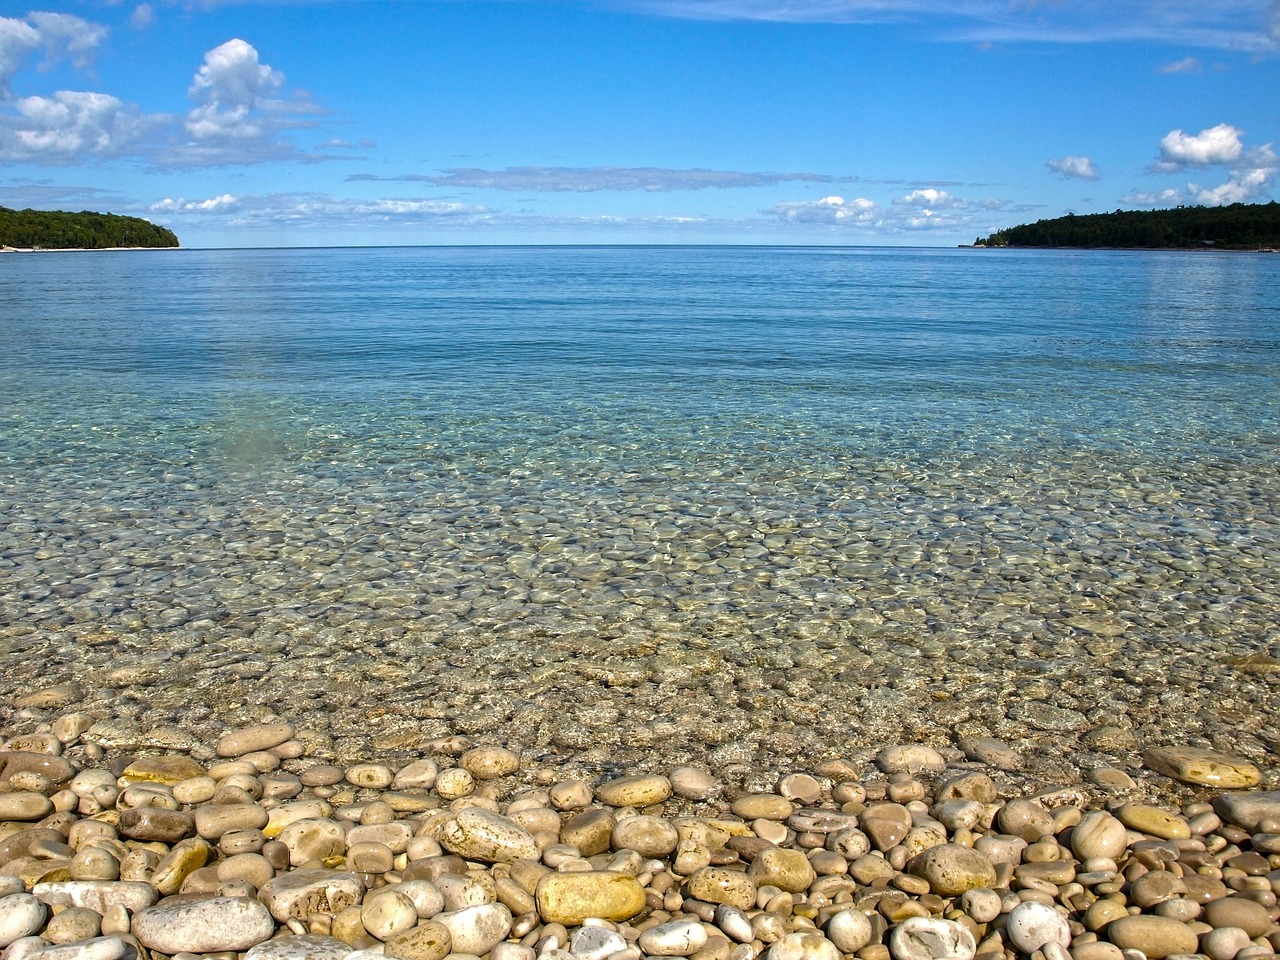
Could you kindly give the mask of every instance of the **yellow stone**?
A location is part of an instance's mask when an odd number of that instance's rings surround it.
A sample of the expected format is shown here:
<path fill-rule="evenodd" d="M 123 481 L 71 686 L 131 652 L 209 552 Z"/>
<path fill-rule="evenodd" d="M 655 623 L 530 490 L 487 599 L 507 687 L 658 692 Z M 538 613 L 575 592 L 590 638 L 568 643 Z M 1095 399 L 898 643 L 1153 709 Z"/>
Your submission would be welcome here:
<path fill-rule="evenodd" d="M 1158 807 L 1129 801 L 1115 811 L 1115 816 L 1127 827 L 1136 831 L 1169 840 L 1190 839 L 1190 826 L 1184 818 Z"/>
<path fill-rule="evenodd" d="M 1171 746 L 1149 749 L 1144 758 L 1145 765 L 1156 772 L 1188 784 L 1210 786 L 1225 789 L 1240 789 L 1253 787 L 1261 783 L 1261 773 L 1258 767 L 1245 759 L 1216 751 L 1200 748 L 1180 746 Z"/>
<path fill-rule="evenodd" d="M 449 955 L 452 949 L 452 940 L 448 928 L 435 920 L 427 920 L 408 930 L 397 934 L 386 941 L 384 951 L 387 956 L 409 960 L 440 960 Z"/>
<path fill-rule="evenodd" d="M 641 912 L 647 906 L 644 890 L 635 878 L 627 874 L 609 871 L 551 873 L 543 876 L 538 883 L 535 896 L 538 911 L 543 921 L 549 923 L 557 922 L 570 926 L 581 925 L 585 919 L 594 918 L 617 922 L 627 920 Z"/>
<path fill-rule="evenodd" d="M 206 865 L 212 852 L 212 847 L 204 840 L 197 838 L 190 838 L 175 844 L 169 854 L 157 865 L 150 882 L 162 896 L 170 896 L 178 893 L 187 876 L 194 871 Z"/>
<path fill-rule="evenodd" d="M 168 785 L 173 785 L 195 777 L 202 776 L 207 772 L 202 765 L 188 757 L 180 755 L 138 757 L 123 771 L 123 778 L 131 782 L 153 782 Z"/>

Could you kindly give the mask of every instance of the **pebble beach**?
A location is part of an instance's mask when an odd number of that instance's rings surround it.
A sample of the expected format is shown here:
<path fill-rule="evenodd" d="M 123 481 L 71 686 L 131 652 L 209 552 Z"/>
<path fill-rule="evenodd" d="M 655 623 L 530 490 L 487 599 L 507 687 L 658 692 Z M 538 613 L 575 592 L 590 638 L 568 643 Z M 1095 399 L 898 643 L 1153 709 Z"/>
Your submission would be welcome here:
<path fill-rule="evenodd" d="M 1090 780 L 1110 798 L 1098 804 L 1074 784 L 1003 797 L 992 774 L 1017 763 L 1009 745 L 987 738 L 950 752 L 915 743 L 883 747 L 867 765 L 836 758 L 780 777 L 766 791 L 735 790 L 705 767 L 686 766 L 589 782 L 528 761 L 512 749 L 453 736 L 426 744 L 426 755 L 408 764 L 337 764 L 313 755 L 307 732 L 282 719 L 226 731 L 217 741 L 168 750 L 117 748 L 118 724 L 70 711 L 6 739 L 0 754 L 0 940 L 5 960 L 127 960 L 138 957 L 316 960 L 386 956 L 417 960 L 640 960 L 647 957 L 765 960 L 1154 960 L 1192 956 L 1226 960 L 1271 956 L 1280 942 L 1280 792 L 1260 791 L 1262 771 L 1239 757 L 1180 745 L 1147 751 L 1144 768 L 1201 796 L 1176 807 L 1124 798 L 1141 791 L 1121 769 L 1094 770 Z"/>

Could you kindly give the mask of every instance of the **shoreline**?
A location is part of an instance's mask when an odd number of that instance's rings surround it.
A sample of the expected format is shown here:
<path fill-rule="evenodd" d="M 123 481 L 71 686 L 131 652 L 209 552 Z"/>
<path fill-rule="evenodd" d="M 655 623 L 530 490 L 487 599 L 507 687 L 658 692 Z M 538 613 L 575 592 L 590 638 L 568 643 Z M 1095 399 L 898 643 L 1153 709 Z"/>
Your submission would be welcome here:
<path fill-rule="evenodd" d="M 182 249 L 177 246 L 164 247 L 146 246 L 116 247 L 98 247 L 86 248 L 82 247 L 54 248 L 47 248 L 15 247 L 4 245 L 0 247 L 0 254 L 7 253 L 54 253 L 73 252 L 77 253 L 135 251 L 152 250 L 171 250 Z"/>

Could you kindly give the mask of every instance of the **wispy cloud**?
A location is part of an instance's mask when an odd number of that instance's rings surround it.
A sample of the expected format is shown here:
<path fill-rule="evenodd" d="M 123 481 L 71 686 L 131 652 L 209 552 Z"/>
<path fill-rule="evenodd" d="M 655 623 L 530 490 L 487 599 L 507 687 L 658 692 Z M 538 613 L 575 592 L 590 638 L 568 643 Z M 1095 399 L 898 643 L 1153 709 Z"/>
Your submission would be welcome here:
<path fill-rule="evenodd" d="M 363 227 L 391 224 L 406 226 L 438 225 L 443 222 L 475 224 L 492 218 L 494 212 L 481 206 L 429 200 L 388 198 L 369 200 L 338 198 L 319 193 L 297 192 L 253 196 L 226 194 L 201 199 L 165 198 L 148 205 L 147 212 L 174 225 L 183 220 L 216 218 L 221 225 L 229 227 L 322 227 L 326 228 Z"/>
<path fill-rule="evenodd" d="M 1092 181 L 1100 180 L 1100 175 L 1093 160 L 1087 156 L 1066 156 L 1061 158 L 1046 160 L 1046 165 L 1050 170 L 1059 174 L 1065 178 Z"/>
<path fill-rule="evenodd" d="M 109 34 L 106 27 L 69 14 L 36 12 L 23 19 L 0 17 L 0 96 L 7 93 L 9 83 L 33 52 L 44 50 L 44 66 L 52 65 L 68 59 L 78 68 L 83 69 L 90 63 L 95 50 Z"/>
<path fill-rule="evenodd" d="M 348 176 L 349 181 L 412 182 L 453 189 L 472 188 L 519 192 L 571 192 L 628 191 L 663 192 L 769 186 L 793 181 L 832 182 L 832 176 L 811 173 L 763 173 L 692 169 L 668 169 L 652 167 L 623 167 L 605 166 L 580 168 L 539 166 L 521 166 L 495 170 L 468 168 L 448 169 L 439 174 L 413 174 L 391 177 L 363 174 Z"/>
<path fill-rule="evenodd" d="M 1203 72 L 1203 67 L 1200 60 L 1195 57 L 1188 56 L 1160 67 L 1160 74 L 1194 74 Z"/>
<path fill-rule="evenodd" d="M 1143 41 L 1206 48 L 1261 50 L 1280 44 L 1280 5 L 1266 0 L 1217 0 L 1209 5 L 1200 0 L 1077 0 L 1071 4 L 988 0 L 631 0 L 631 6 L 663 15 L 691 19 L 867 24 L 905 24 L 919 27 L 940 40 L 975 42 L 1074 42 Z"/>

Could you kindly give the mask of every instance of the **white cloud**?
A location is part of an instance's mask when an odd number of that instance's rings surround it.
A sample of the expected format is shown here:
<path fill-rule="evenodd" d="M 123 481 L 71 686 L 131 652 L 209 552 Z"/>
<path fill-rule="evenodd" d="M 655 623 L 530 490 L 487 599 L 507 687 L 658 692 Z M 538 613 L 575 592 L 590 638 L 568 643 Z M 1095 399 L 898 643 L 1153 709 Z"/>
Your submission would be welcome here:
<path fill-rule="evenodd" d="M 0 17 L 0 96 L 7 91 L 8 85 L 31 53 L 41 48 L 45 50 L 45 62 L 50 65 L 69 58 L 77 68 L 84 68 L 91 61 L 93 52 L 105 38 L 108 32 L 106 27 L 69 14 L 42 12 L 33 12 L 24 19 Z"/>
<path fill-rule="evenodd" d="M 667 16 L 703 20 L 747 20 L 822 23 L 876 24 L 893 23 L 917 27 L 940 39 L 964 42 L 1045 42 L 1084 43 L 1128 40 L 1208 48 L 1265 51 L 1280 43 L 1280 4 L 1268 5 L 1268 0 L 1133 0 L 1074 0 L 1070 3 L 1015 0 L 775 0 L 628 0 L 631 6 Z"/>
<path fill-rule="evenodd" d="M 777 203 L 763 212 L 784 223 L 809 224 L 849 227 L 880 234 L 893 234 L 907 231 L 930 230 L 969 230 L 977 221 L 976 213 L 1015 209 L 1008 201 L 995 198 L 973 201 L 959 197 L 936 187 L 919 187 L 895 198 L 886 207 L 864 197 L 851 200 L 835 195 L 812 201 L 785 201 Z"/>
<path fill-rule="evenodd" d="M 166 198 L 152 204 L 148 210 L 174 223 L 174 218 L 199 218 L 203 223 L 215 218 L 221 226 L 254 228 L 271 227 L 342 229 L 348 227 L 366 228 L 375 224 L 418 226 L 457 223 L 475 224 L 490 220 L 495 212 L 483 207 L 452 202 L 418 199 L 383 198 L 370 200 L 338 198 L 316 193 L 277 193 L 260 196 L 237 196 L 226 194 L 205 199 Z"/>
<path fill-rule="evenodd" d="M 786 201 L 777 203 L 766 211 L 781 220 L 794 223 L 845 224 L 870 226 L 876 224 L 880 217 L 879 207 L 871 200 L 862 197 L 847 201 L 842 197 L 833 195 L 814 201 Z"/>
<path fill-rule="evenodd" d="M 1215 187 L 1204 187 L 1190 182 L 1184 192 L 1166 190 L 1156 195 L 1163 199 L 1172 193 L 1186 202 L 1204 205 L 1223 205 L 1266 198 L 1280 170 L 1280 163 L 1270 143 L 1250 150 L 1245 147 L 1242 130 L 1228 124 L 1219 124 L 1191 136 L 1180 130 L 1171 131 L 1159 143 L 1160 158 L 1148 168 L 1153 173 L 1176 173 L 1191 168 L 1229 167 L 1227 181 Z M 1153 194 L 1134 192 L 1128 196 L 1138 203 Z"/>
<path fill-rule="evenodd" d="M 149 3 L 141 3 L 134 10 L 129 18 L 129 25 L 135 29 L 145 29 L 153 25 L 156 19 L 156 15 L 154 7 Z"/>
<path fill-rule="evenodd" d="M 187 93 L 196 104 L 184 118 L 185 142 L 155 158 L 155 166 L 164 168 L 218 166 L 285 160 L 321 159 L 301 152 L 284 134 L 289 130 L 315 125 L 309 117 L 321 111 L 303 95 L 296 95 L 287 101 L 280 98 L 285 86 L 284 74 L 261 62 L 257 49 L 241 39 L 232 39 L 208 52 Z"/>
<path fill-rule="evenodd" d="M 1194 57 L 1188 56 L 1176 61 L 1172 62 L 1161 67 L 1159 72 L 1163 74 L 1190 74 L 1203 72 L 1203 68 L 1200 60 Z"/>
<path fill-rule="evenodd" d="M 1100 175 L 1092 159 L 1087 156 L 1067 156 L 1046 161 L 1046 167 L 1068 179 L 1079 179 L 1091 181 L 1099 180 Z"/>
<path fill-rule="evenodd" d="M 62 164 L 119 156 L 133 149 L 155 125 L 153 118 L 143 117 L 116 97 L 105 94 L 88 92 L 59 91 L 48 97 L 31 96 L 13 101 L 12 107 L 16 114 L 0 115 L 0 158 L 7 159 Z"/>
<path fill-rule="evenodd" d="M 1185 203 L 1186 197 L 1181 190 L 1170 188 L 1162 191 L 1154 192 L 1131 191 L 1120 198 L 1120 202 L 1127 206 L 1143 206 L 1147 207 L 1166 206 L 1172 206 Z"/>
<path fill-rule="evenodd" d="M 1205 166 L 1217 164 L 1230 164 L 1239 160 L 1244 151 L 1240 130 L 1226 123 L 1201 131 L 1198 135 L 1187 135 L 1180 129 L 1174 129 L 1159 142 L 1160 159 L 1152 166 L 1156 172 L 1176 172 L 1188 166 Z"/>
<path fill-rule="evenodd" d="M 107 36 L 108 31 L 106 27 L 69 14 L 42 12 L 33 12 L 28 18 L 35 26 L 47 51 L 48 62 L 55 63 L 66 57 L 79 69 L 84 69 L 91 62 L 93 52 Z"/>
<path fill-rule="evenodd" d="M 359 174 L 348 177 L 348 181 L 386 181 L 419 182 L 441 187 L 491 189 L 520 192 L 571 192 L 624 191 L 663 192 L 721 188 L 758 187 L 793 181 L 830 182 L 833 177 L 811 173 L 790 173 L 786 174 L 690 169 L 672 169 L 649 167 L 628 168 L 608 166 L 582 168 L 522 166 L 495 170 L 468 168 L 449 169 L 438 175 L 412 174 L 394 177 Z"/>

